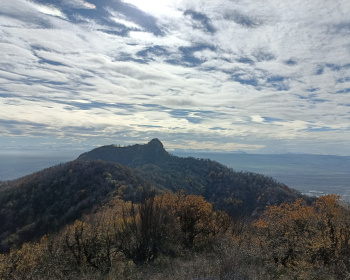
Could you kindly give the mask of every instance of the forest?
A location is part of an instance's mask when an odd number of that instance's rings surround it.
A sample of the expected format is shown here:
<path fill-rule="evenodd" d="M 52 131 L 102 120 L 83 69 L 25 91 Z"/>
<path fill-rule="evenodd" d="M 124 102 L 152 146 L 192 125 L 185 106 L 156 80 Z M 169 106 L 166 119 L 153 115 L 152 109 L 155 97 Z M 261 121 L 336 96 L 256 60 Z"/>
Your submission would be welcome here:
<path fill-rule="evenodd" d="M 138 204 L 122 200 L 117 196 L 106 204 L 70 224 L 53 234 L 44 235 L 39 241 L 25 243 L 7 253 L 0 255 L 0 279 L 348 279 L 350 271 L 349 255 L 350 251 L 350 216 L 349 208 L 340 204 L 338 196 L 330 195 L 319 198 L 310 206 L 301 198 L 292 203 L 268 206 L 261 216 L 255 219 L 232 219 L 225 211 L 213 210 L 212 204 L 206 201 L 202 196 L 192 195 L 185 195 L 183 191 L 173 193 L 169 191 L 162 195 L 148 194 L 144 201 Z"/>
<path fill-rule="evenodd" d="M 124 147 L 105 146 L 84 154 L 74 161 L 58 165 L 12 181 L 0 182 L 0 279 L 241 279 L 350 279 L 350 208 L 337 195 L 329 195 L 316 198 L 306 197 L 269 177 L 254 173 L 234 171 L 214 161 L 191 158 L 179 158 L 168 154 L 158 139 L 147 144 Z"/>

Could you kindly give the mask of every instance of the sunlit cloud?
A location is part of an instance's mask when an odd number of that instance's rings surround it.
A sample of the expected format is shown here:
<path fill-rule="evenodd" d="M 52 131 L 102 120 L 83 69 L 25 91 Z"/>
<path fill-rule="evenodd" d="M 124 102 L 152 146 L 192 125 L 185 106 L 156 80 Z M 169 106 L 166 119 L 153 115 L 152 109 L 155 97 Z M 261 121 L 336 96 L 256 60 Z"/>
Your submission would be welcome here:
<path fill-rule="evenodd" d="M 59 17 L 65 19 L 66 19 L 66 15 L 60 10 L 54 6 L 49 4 L 50 5 L 42 5 L 37 3 L 33 1 L 34 2 L 31 2 L 34 8 L 40 12 L 49 15 Z"/>
<path fill-rule="evenodd" d="M 132 5 L 145 12 L 154 16 L 160 17 L 163 16 L 169 16 L 171 17 L 176 16 L 179 14 L 177 10 L 177 4 L 178 4 L 183 1 L 162 0 L 152 0 L 148 1 L 136 0 L 121 0 L 125 3 Z"/>
<path fill-rule="evenodd" d="M 65 5 L 69 5 L 76 8 L 92 9 L 96 9 L 96 6 L 93 4 L 83 0 L 64 0 L 61 2 Z"/>

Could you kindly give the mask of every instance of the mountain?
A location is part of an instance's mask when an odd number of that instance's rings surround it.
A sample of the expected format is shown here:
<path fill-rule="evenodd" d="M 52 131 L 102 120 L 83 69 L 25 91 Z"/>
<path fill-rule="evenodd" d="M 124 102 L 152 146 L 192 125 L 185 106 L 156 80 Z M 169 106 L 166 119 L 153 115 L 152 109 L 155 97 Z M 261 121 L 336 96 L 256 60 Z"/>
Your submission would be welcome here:
<path fill-rule="evenodd" d="M 168 153 L 158 139 L 154 139 L 147 144 L 124 147 L 120 147 L 113 145 L 100 147 L 81 155 L 74 161 L 48 168 L 41 171 L 12 181 L 0 182 L 0 252 L 7 251 L 12 245 L 19 245 L 24 242 L 39 238 L 45 234 L 57 231 L 67 224 L 107 203 L 115 196 L 119 196 L 126 201 L 140 202 L 144 193 L 151 189 L 157 193 L 163 193 L 169 190 L 175 192 L 182 189 L 188 194 L 202 195 L 208 201 L 212 203 L 215 209 L 224 210 L 233 217 L 243 216 L 248 217 L 262 210 L 268 205 L 293 201 L 302 196 L 298 192 L 293 190 L 269 177 L 260 174 L 248 172 L 236 172 L 229 168 L 214 161 L 206 159 L 184 158 L 174 156 Z"/>
<path fill-rule="evenodd" d="M 143 178 L 151 182 L 155 187 L 169 189 L 173 191 L 183 189 L 188 193 L 200 195 L 204 196 L 207 200 L 213 203 L 216 208 L 224 210 L 228 212 L 232 215 L 247 215 L 270 204 L 278 204 L 282 202 L 294 200 L 301 195 L 296 191 L 289 188 L 285 185 L 274 180 L 273 178 L 259 174 L 250 172 L 236 172 L 229 168 L 214 161 L 206 159 L 196 159 L 192 157 L 184 158 L 175 156 L 168 153 L 164 148 L 162 143 L 157 139 L 153 139 L 149 143 L 142 145 L 136 145 L 124 147 L 120 147 L 113 145 L 99 147 L 78 157 L 78 160 L 102 160 L 107 162 L 118 163 L 128 166 L 139 172 Z"/>
<path fill-rule="evenodd" d="M 83 154 L 78 157 L 78 160 L 103 160 L 109 162 L 113 162 L 128 166 L 133 168 L 147 164 L 161 165 L 165 162 L 170 161 L 176 159 L 168 153 L 164 148 L 162 143 L 157 139 L 152 139 L 148 144 L 142 145 L 137 144 L 132 146 L 120 147 L 114 145 L 104 146 L 95 149 L 89 152 Z"/>
<path fill-rule="evenodd" d="M 20 244 L 40 237 L 47 233 L 56 232 L 68 223 L 72 222 L 97 207 L 109 201 L 113 196 L 123 194 L 126 200 L 132 198 L 137 201 L 139 191 L 147 187 L 147 183 L 130 168 L 117 164 L 108 163 L 100 161 L 74 161 L 58 165 L 12 181 L 0 182 L 0 252 L 8 250 L 11 246 Z"/>

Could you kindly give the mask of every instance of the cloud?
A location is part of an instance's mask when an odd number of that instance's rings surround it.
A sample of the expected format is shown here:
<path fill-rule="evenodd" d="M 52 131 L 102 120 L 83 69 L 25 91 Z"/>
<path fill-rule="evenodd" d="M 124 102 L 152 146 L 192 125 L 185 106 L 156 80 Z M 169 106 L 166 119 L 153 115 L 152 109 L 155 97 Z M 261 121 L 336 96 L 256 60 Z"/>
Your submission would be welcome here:
<path fill-rule="evenodd" d="M 243 26 L 244 27 L 249 28 L 253 28 L 257 27 L 262 24 L 262 22 L 256 18 L 252 17 L 250 17 L 237 11 L 234 12 L 230 11 L 224 11 L 226 12 L 225 17 L 225 19 L 232 20 L 236 23 Z"/>
<path fill-rule="evenodd" d="M 62 4 L 63 6 L 67 5 L 74 8 L 79 9 L 96 9 L 96 5 L 93 4 L 83 0 L 62 0 Z"/>
<path fill-rule="evenodd" d="M 54 6 L 50 4 L 48 5 L 43 5 L 35 2 L 29 1 L 30 5 L 35 9 L 40 12 L 47 15 L 54 16 L 65 19 L 67 18 L 66 16 L 61 10 Z"/>
<path fill-rule="evenodd" d="M 334 142 L 346 146 L 349 140 L 350 69 L 349 62 L 348 16 L 345 11 L 350 10 L 350 4 L 344 1 L 333 3 L 322 1 L 315 3 L 296 0 L 289 2 L 266 1 L 262 3 L 248 0 L 233 1 L 157 1 L 151 3 L 137 0 L 88 2 L 84 1 L 47 1 L 33 2 L 16 0 L 3 3 L 0 16 L 0 49 L 2 56 L 0 64 L 0 100 L 3 135 L 29 137 L 57 137 L 70 140 L 72 144 L 81 141 L 92 145 L 107 144 L 109 140 L 125 143 L 144 142 L 157 136 L 171 147 L 201 147 L 205 149 L 246 149 L 250 151 L 306 151 L 312 141 L 318 145 L 313 151 L 333 153 Z M 344 147 L 344 155 L 350 153 Z M 314 141 L 315 137 L 324 139 Z"/>
<path fill-rule="evenodd" d="M 200 12 L 199 12 L 192 10 L 186 10 L 184 13 L 185 16 L 191 16 L 189 17 L 193 20 L 192 25 L 195 28 L 204 29 L 204 31 L 211 33 L 215 33 L 216 29 L 212 26 L 210 18 L 206 15 Z"/>

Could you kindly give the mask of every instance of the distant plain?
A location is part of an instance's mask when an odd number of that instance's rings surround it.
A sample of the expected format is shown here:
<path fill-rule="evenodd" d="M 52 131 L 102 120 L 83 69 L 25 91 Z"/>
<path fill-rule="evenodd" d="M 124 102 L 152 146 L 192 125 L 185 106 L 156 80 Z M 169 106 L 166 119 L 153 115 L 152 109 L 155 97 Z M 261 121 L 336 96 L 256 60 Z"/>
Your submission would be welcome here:
<path fill-rule="evenodd" d="M 237 171 L 248 171 L 255 172 L 270 176 L 292 188 L 299 190 L 300 192 L 312 195 L 333 194 L 339 194 L 346 200 L 350 201 L 350 156 L 344 156 L 321 155 L 299 154 L 256 154 L 222 153 L 191 153 L 177 152 L 176 156 L 191 156 L 201 158 L 208 158 L 219 162 Z"/>
<path fill-rule="evenodd" d="M 58 164 L 67 162 L 75 159 L 79 155 L 77 154 L 76 156 L 69 153 L 60 153 L 56 152 L 52 153 L 46 153 L 30 153 L 22 154 L 18 153 L 0 154 L 0 181 L 10 180 L 18 178 L 41 170 Z"/>

